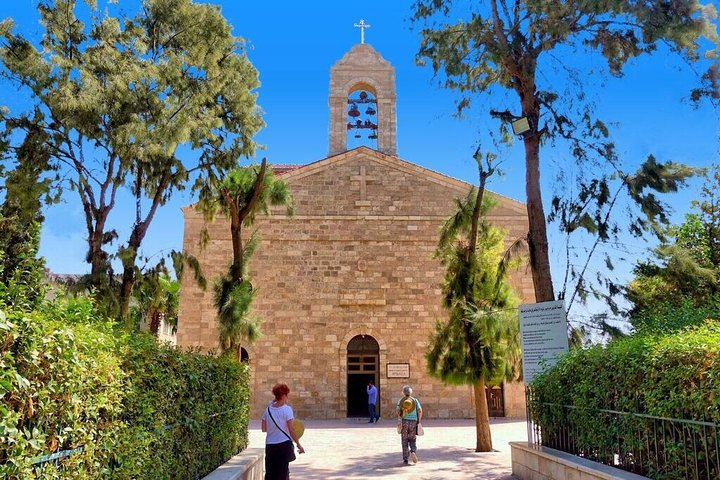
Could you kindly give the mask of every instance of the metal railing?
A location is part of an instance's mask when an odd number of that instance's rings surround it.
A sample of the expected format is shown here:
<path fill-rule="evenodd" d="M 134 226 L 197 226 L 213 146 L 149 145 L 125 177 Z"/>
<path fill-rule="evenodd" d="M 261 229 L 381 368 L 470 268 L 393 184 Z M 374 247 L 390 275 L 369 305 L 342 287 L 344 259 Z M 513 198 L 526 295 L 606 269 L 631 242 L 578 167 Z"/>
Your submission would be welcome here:
<path fill-rule="evenodd" d="M 711 422 L 671 418 L 605 409 L 594 409 L 534 401 L 528 392 L 528 441 L 533 444 L 548 447 L 654 479 L 675 479 L 714 480 L 720 479 L 720 424 Z"/>

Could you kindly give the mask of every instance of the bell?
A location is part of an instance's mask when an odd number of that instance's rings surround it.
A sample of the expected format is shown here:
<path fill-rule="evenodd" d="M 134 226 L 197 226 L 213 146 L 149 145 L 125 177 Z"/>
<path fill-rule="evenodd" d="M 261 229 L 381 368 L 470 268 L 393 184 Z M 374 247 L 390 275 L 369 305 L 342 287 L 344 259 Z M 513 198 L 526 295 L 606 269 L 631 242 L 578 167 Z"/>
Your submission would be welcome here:
<path fill-rule="evenodd" d="M 372 134 L 367 137 L 370 139 L 376 139 L 378 138 L 376 134 Z"/>
<path fill-rule="evenodd" d="M 360 97 L 360 99 L 365 100 L 367 97 L 368 96 L 366 92 L 365 91 L 361 91 L 359 95 Z"/>
<path fill-rule="evenodd" d="M 352 117 L 357 117 L 361 114 L 356 106 L 354 106 L 349 110 L 348 115 L 350 115 Z"/>
<path fill-rule="evenodd" d="M 375 115 L 376 113 L 376 111 L 371 107 L 370 107 L 366 110 L 366 114 L 369 115 Z"/>
<path fill-rule="evenodd" d="M 358 133 L 357 132 L 354 136 L 354 138 L 361 138 L 361 135 Z"/>

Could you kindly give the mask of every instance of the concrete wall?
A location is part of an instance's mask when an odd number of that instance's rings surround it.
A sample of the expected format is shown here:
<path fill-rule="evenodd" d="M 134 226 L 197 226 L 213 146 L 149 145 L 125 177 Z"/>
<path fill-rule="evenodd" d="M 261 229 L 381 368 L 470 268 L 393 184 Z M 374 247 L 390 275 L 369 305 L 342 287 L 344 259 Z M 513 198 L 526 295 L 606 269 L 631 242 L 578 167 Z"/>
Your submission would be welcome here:
<path fill-rule="evenodd" d="M 520 480 L 646 480 L 648 478 L 575 456 L 564 452 L 545 447 L 538 447 L 530 445 L 526 442 L 511 442 L 512 474 Z"/>
<path fill-rule="evenodd" d="M 203 480 L 263 480 L 264 476 L 264 449 L 260 448 L 249 448 L 234 456 L 224 464 L 210 474 L 203 478 Z"/>

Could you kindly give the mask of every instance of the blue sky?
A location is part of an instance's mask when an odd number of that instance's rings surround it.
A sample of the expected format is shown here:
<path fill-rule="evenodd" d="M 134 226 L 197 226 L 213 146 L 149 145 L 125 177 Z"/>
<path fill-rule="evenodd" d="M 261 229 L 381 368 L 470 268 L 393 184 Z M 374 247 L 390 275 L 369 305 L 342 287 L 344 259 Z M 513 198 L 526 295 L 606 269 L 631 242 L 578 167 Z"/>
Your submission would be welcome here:
<path fill-rule="evenodd" d="M 396 68 L 397 93 L 398 153 L 401 158 L 450 176 L 476 184 L 476 169 L 471 156 L 480 140 L 488 146 L 488 131 L 497 129 L 497 123 L 487 118 L 486 109 L 503 105 L 517 112 L 517 98 L 510 96 L 476 102 L 467 119 L 453 118 L 455 93 L 438 87 L 429 67 L 416 67 L 414 57 L 419 45 L 419 33 L 409 22 L 412 0 L 347 2 L 319 1 L 315 2 L 215 0 L 234 29 L 234 34 L 247 40 L 248 56 L 260 73 L 259 103 L 267 125 L 255 139 L 266 147 L 260 154 L 273 163 L 309 163 L 326 157 L 328 150 L 328 92 L 330 67 L 360 39 L 360 31 L 352 26 L 362 18 L 372 26 L 366 32 L 366 40 Z M 587 87 L 583 90 L 595 104 L 601 117 L 612 124 L 613 135 L 628 172 L 653 152 L 660 161 L 673 160 L 703 167 L 718 161 L 719 112 L 706 104 L 695 110 L 683 99 L 699 78 L 679 60 L 666 52 L 632 61 L 621 79 L 604 77 L 598 74 L 604 63 L 599 56 L 568 49 L 546 59 L 539 81 L 552 85 L 563 78 L 553 70 L 561 60 L 582 69 Z M 71 191 L 63 204 L 48 209 L 40 248 L 50 270 L 60 273 L 87 272 L 82 211 Z M 159 211 L 144 244 L 144 254 L 152 255 L 181 247 L 183 224 L 180 208 L 194 200 L 182 193 Z M 491 179 L 491 190 L 524 202 L 524 164 L 522 151 L 517 146 L 501 152 L 505 177 Z M 35 7 L 38 0 L 0 1 L 0 18 L 11 17 L 16 21 L 16 32 L 37 39 L 41 32 Z M 572 172 L 576 167 L 565 149 L 545 146 L 542 152 L 542 174 L 545 201 L 550 200 L 557 171 Z M 0 102 L 17 112 L 27 107 L 26 99 L 5 83 L 0 84 Z M 698 190 L 697 183 L 670 199 L 679 222 Z M 127 202 L 114 214 L 114 224 L 120 226 L 121 240 L 130 226 L 118 220 L 127 216 L 133 205 Z M 118 0 L 123 9 L 134 12 L 138 0 Z M 558 277 L 562 252 L 554 252 L 552 261 Z M 642 253 L 640 246 L 635 246 L 638 256 Z"/>

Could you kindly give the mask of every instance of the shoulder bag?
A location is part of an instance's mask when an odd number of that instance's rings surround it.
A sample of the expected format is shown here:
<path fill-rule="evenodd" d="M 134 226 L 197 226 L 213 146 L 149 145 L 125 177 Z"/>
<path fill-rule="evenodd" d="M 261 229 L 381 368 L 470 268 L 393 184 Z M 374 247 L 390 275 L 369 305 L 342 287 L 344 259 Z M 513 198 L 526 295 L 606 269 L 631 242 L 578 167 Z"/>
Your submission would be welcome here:
<path fill-rule="evenodd" d="M 419 436 L 423 436 L 424 434 L 424 429 L 420 422 L 419 417 L 420 419 L 419 412 L 420 409 L 416 398 L 413 397 L 414 402 L 415 402 L 417 414 L 418 416 L 418 422 L 416 428 L 416 435 Z"/>
<path fill-rule="evenodd" d="M 288 463 L 293 461 L 297 459 L 294 451 L 294 443 L 292 439 L 287 432 L 286 432 L 281 428 L 279 426 L 272 415 L 270 411 L 270 406 L 267 407 L 267 412 L 269 416 L 275 425 L 280 431 L 284 433 L 286 437 L 290 440 L 290 446 L 289 453 L 286 455 Z"/>

